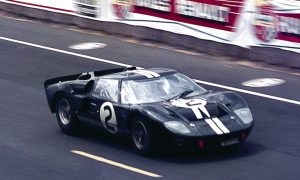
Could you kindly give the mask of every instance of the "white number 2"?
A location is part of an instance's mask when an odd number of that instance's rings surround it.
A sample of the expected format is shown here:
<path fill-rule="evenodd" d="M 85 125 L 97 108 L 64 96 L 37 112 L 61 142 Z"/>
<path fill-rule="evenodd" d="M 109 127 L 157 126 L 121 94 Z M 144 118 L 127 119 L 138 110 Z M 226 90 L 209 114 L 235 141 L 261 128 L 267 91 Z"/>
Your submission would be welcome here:
<path fill-rule="evenodd" d="M 104 102 L 100 108 L 100 118 L 103 125 L 106 130 L 112 133 L 117 133 L 117 122 L 114 108 L 112 103 L 110 102 Z"/>

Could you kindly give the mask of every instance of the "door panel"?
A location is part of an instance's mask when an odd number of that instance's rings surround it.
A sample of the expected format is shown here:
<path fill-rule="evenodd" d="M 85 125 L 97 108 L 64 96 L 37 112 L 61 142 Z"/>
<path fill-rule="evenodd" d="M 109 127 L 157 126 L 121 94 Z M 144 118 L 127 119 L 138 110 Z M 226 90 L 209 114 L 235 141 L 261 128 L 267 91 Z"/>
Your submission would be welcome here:
<path fill-rule="evenodd" d="M 108 79 L 100 79 L 97 80 L 88 97 L 87 107 L 84 112 L 80 113 L 84 120 L 101 126 L 110 133 L 115 134 L 126 131 L 127 129 L 127 125 L 126 121 L 128 114 L 128 105 L 121 105 L 118 103 L 119 95 L 119 84 L 118 80 Z"/>

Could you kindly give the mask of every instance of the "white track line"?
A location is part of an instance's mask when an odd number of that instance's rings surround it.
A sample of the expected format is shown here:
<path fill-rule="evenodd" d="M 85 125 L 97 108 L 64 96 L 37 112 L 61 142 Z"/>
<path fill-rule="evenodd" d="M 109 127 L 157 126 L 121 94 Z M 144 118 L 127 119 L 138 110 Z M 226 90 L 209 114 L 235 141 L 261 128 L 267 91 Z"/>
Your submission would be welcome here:
<path fill-rule="evenodd" d="M 12 42 L 29 46 L 47 50 L 61 53 L 79 57 L 101 62 L 120 66 L 125 67 L 129 67 L 133 66 L 133 65 L 122 63 L 117 62 L 110 60 L 103 59 L 90 56 L 72 52 L 58 49 L 40 45 L 22 41 L 8 38 L 0 36 L 0 39 L 3 40 Z M 219 84 L 209 82 L 200 80 L 194 79 L 195 82 L 206 85 L 220 88 L 239 92 L 256 96 L 263 97 L 265 98 L 279 101 L 293 104 L 298 105 L 300 105 L 300 101 L 293 100 L 280 97 L 278 97 L 266 94 L 256 92 L 237 88 Z M 137 67 L 138 69 L 142 69 L 141 67 Z"/>
<path fill-rule="evenodd" d="M 114 166 L 124 169 L 141 174 L 148 176 L 157 178 L 161 178 L 163 176 L 146 171 L 133 167 L 123 164 L 101 157 L 91 154 L 82 151 L 72 150 L 71 151 L 71 152 L 88 158 L 93 159 L 97 161 L 101 162 Z"/>
<path fill-rule="evenodd" d="M 70 55 L 84 58 L 88 59 L 102 62 L 115 65 L 126 67 L 131 67 L 132 65 L 121 63 L 104 59 L 94 57 L 77 53 L 72 52 L 58 49 L 49 47 L 36 44 L 26 42 L 18 40 L 2 37 L 0 35 L 0 39 L 3 40 L 12 42 L 25 45 L 42 49 L 46 49 L 47 50 L 61 53 Z"/>

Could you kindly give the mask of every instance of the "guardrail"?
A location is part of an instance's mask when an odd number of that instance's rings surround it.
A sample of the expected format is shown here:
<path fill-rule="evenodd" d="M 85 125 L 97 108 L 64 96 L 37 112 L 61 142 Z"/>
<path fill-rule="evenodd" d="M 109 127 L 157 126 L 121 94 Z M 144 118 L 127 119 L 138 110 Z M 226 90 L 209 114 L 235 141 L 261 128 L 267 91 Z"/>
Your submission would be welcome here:
<path fill-rule="evenodd" d="M 209 55 L 228 56 L 240 59 L 245 59 L 253 61 L 263 61 L 272 64 L 295 68 L 300 68 L 300 54 L 296 52 L 284 50 L 284 46 L 280 48 L 271 46 L 267 44 L 262 46 L 251 46 L 251 48 L 247 48 L 233 44 L 222 40 L 218 41 L 203 39 L 189 35 L 176 33 L 154 28 L 137 25 L 131 25 L 123 21 L 102 21 L 96 18 L 86 17 L 75 13 L 57 10 L 53 10 L 23 5 L 12 3 L 0 2 L 0 10 L 9 13 L 17 14 L 23 16 L 40 20 L 76 26 L 87 29 L 95 30 L 104 32 L 108 34 L 125 36 L 138 39 L 147 40 L 164 43 L 170 45 L 195 50 Z"/>

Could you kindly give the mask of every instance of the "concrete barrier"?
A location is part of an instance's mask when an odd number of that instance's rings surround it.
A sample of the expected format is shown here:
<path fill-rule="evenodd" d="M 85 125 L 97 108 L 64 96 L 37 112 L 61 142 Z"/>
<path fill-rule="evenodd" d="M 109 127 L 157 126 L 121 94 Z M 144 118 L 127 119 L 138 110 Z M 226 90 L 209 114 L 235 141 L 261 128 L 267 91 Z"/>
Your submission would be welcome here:
<path fill-rule="evenodd" d="M 253 61 L 263 61 L 267 63 L 288 67 L 296 68 L 300 68 L 300 54 L 295 52 L 287 51 L 282 49 L 269 47 L 251 47 L 251 49 L 245 48 L 238 46 L 206 40 L 199 39 L 191 36 L 178 34 L 161 30 L 140 26 L 135 26 L 117 22 L 109 22 L 76 16 L 69 13 L 64 13 L 56 12 L 35 8 L 0 2 L 0 10 L 4 12 L 15 14 L 26 17 L 45 21 L 77 26 L 82 28 L 100 31 L 104 32 L 108 34 L 124 36 L 144 40 L 146 40 L 163 43 L 173 46 L 180 47 L 201 52 L 209 55 L 224 56 L 228 56 L 239 59 L 245 59 Z"/>

